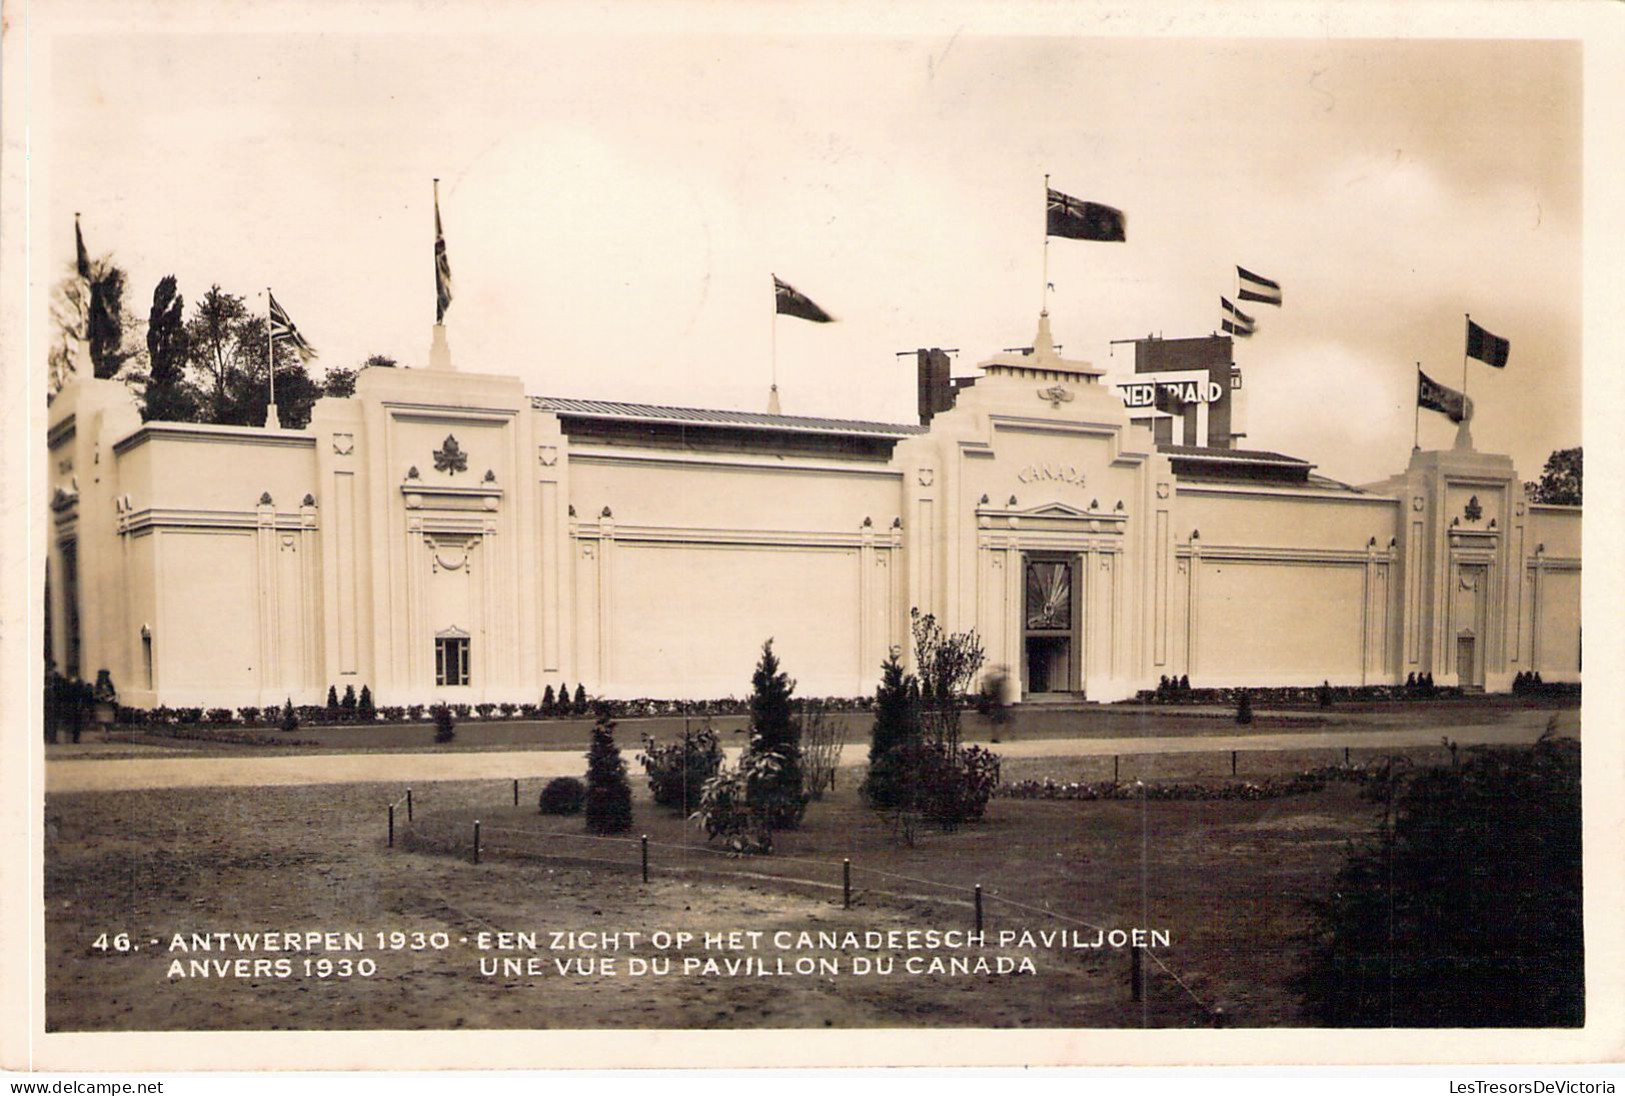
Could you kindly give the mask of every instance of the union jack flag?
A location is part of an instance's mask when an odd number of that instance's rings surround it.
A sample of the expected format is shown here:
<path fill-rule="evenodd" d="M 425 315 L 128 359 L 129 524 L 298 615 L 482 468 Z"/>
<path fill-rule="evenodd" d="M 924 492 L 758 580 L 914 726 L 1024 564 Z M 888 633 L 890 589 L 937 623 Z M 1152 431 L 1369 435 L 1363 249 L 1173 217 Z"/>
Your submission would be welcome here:
<path fill-rule="evenodd" d="M 318 353 L 313 346 L 307 342 L 285 311 L 268 291 L 271 332 L 272 339 L 287 339 L 304 363 L 316 357 Z"/>

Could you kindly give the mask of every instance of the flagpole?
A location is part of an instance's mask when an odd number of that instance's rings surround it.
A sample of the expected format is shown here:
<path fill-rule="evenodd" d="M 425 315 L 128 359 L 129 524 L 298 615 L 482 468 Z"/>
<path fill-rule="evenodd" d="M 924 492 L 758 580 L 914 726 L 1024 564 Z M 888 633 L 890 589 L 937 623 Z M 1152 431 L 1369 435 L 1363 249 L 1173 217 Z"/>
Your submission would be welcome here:
<path fill-rule="evenodd" d="M 1463 374 L 1462 391 L 1465 411 L 1467 392 L 1468 366 L 1468 356 L 1465 338 L 1464 339 Z M 1470 313 L 1464 313 L 1469 325 L 1471 324 Z"/>
<path fill-rule="evenodd" d="M 1049 238 L 1048 225 L 1049 183 L 1050 177 L 1049 173 L 1045 173 L 1044 178 L 1045 192 L 1043 205 L 1044 217 L 1043 251 L 1041 293 L 1041 314 L 1047 314 L 1047 303 L 1049 288 L 1047 269 Z"/>
<path fill-rule="evenodd" d="M 1417 388 L 1413 392 L 1415 406 L 1414 411 L 1413 438 L 1413 451 L 1419 450 L 1419 423 L 1420 401 L 1419 396 L 1421 372 L 1419 360 L 1416 364 L 1417 374 Z"/>
<path fill-rule="evenodd" d="M 276 409 L 274 379 L 274 326 L 272 318 L 272 300 L 271 289 L 268 285 L 267 290 L 267 332 L 269 399 L 266 426 L 272 428 L 279 427 Z"/>
<path fill-rule="evenodd" d="M 770 329 L 770 411 L 776 411 L 778 403 L 777 398 L 776 367 L 776 326 L 778 310 L 778 292 L 776 275 L 770 275 L 773 282 L 773 308 L 771 312 Z"/>

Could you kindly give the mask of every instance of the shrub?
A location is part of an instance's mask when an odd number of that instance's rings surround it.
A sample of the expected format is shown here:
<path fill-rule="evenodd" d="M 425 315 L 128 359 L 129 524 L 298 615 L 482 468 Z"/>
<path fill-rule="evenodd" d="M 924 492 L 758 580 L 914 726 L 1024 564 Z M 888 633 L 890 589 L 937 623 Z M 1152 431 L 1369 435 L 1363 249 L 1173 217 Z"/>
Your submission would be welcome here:
<path fill-rule="evenodd" d="M 376 712 L 372 695 L 368 686 L 363 684 L 360 693 L 356 713 L 358 719 L 367 723 L 373 723 L 376 718 Z"/>
<path fill-rule="evenodd" d="M 512 702 L 505 702 L 498 705 L 498 709 L 501 715 L 505 719 L 513 719 L 520 706 Z"/>
<path fill-rule="evenodd" d="M 882 666 L 882 678 L 876 692 L 869 758 L 870 767 L 861 790 L 864 797 L 872 807 L 885 808 L 898 806 L 903 769 L 899 763 L 886 760 L 887 754 L 898 747 L 916 741 L 919 733 L 917 705 L 914 700 L 917 684 L 913 676 L 904 672 L 898 648 L 893 648 Z"/>
<path fill-rule="evenodd" d="M 587 714 L 589 710 L 588 700 L 583 684 L 578 683 L 574 696 L 574 703 L 572 709 L 572 714 L 579 716 Z"/>
<path fill-rule="evenodd" d="M 443 744 L 452 742 L 455 738 L 456 732 L 456 724 L 452 710 L 445 702 L 436 705 L 433 711 L 433 720 L 435 725 L 434 742 Z"/>
<path fill-rule="evenodd" d="M 378 710 L 380 719 L 387 723 L 397 723 L 405 720 L 407 716 L 407 710 L 404 706 L 394 705 L 386 705 Z"/>
<path fill-rule="evenodd" d="M 482 720 L 489 720 L 496 711 L 496 704 L 489 702 L 483 702 L 474 706 L 474 709 Z"/>
<path fill-rule="evenodd" d="M 1253 714 L 1250 694 L 1246 689 L 1237 690 L 1235 721 L 1244 725 L 1253 723 Z"/>
<path fill-rule="evenodd" d="M 729 849 L 740 854 L 766 854 L 772 851 L 772 826 L 766 807 L 778 796 L 784 780 L 782 758 L 771 752 L 748 752 L 741 756 L 737 769 L 723 769 L 703 786 L 699 807 L 692 817 L 702 825 L 709 841 L 721 837 Z"/>
<path fill-rule="evenodd" d="M 1388 801 L 1387 817 L 1364 844 L 1352 850 L 1325 897 L 1311 905 L 1315 920 L 1304 969 L 1295 982 L 1312 1023 L 1333 1027 L 1484 1027 L 1579 1026 L 1585 1022 L 1579 743 L 1546 735 L 1533 746 L 1467 749 L 1460 768 L 1400 769 L 1366 787 L 1371 797 Z"/>
<path fill-rule="evenodd" d="M 1011 717 L 1008 706 L 1005 701 L 1005 695 L 1008 685 L 1009 675 L 1005 667 L 999 666 L 984 674 L 980 684 L 977 699 L 977 710 L 996 728 L 1008 723 Z"/>
<path fill-rule="evenodd" d="M 238 717 L 244 725 L 251 726 L 255 724 L 259 721 L 261 714 L 261 708 L 254 706 L 248 706 L 237 709 Z"/>
<path fill-rule="evenodd" d="M 798 728 L 793 718 L 791 700 L 795 684 L 781 668 L 770 639 L 764 642 L 761 655 L 753 674 L 750 704 L 750 736 L 745 753 L 775 759 L 771 765 L 764 763 L 754 768 L 751 805 L 770 828 L 793 828 L 799 824 L 808 799 L 804 791 Z"/>
<path fill-rule="evenodd" d="M 957 829 L 959 825 L 982 818 L 1000 780 L 1000 760 L 996 754 L 976 746 L 954 748 L 943 742 L 923 740 L 897 748 L 888 758 L 907 776 L 902 785 L 900 808 L 911 811 L 947 832 Z"/>
<path fill-rule="evenodd" d="M 801 706 L 799 733 L 802 757 L 803 790 L 813 798 L 820 798 L 825 790 L 834 788 L 839 763 L 847 732 L 846 723 L 836 715 L 830 705 L 822 701 L 804 701 Z"/>
<path fill-rule="evenodd" d="M 592 740 L 587 756 L 588 767 L 584 806 L 587 831 L 597 834 L 616 834 L 626 832 L 632 825 L 631 790 L 625 762 L 614 740 L 614 722 L 602 718 L 592 729 Z"/>
<path fill-rule="evenodd" d="M 649 789 L 656 804 L 663 807 L 676 808 L 687 814 L 698 808 L 704 784 L 717 774 L 723 761 L 723 751 L 717 734 L 707 717 L 698 730 L 685 731 L 683 739 L 663 746 L 650 736 L 644 736 L 644 751 L 637 758 L 647 773 Z"/>
<path fill-rule="evenodd" d="M 557 699 L 552 714 L 562 717 L 570 715 L 570 694 L 568 684 L 564 683 L 560 687 Z"/>
<path fill-rule="evenodd" d="M 552 780 L 543 788 L 539 798 L 539 813 L 550 815 L 574 815 L 581 812 L 586 794 L 585 786 L 580 779 L 572 777 L 559 777 Z"/>
<path fill-rule="evenodd" d="M 407 707 L 406 712 L 408 718 L 412 721 L 419 721 L 424 717 L 426 710 L 426 706 L 422 704 L 412 704 Z"/>
<path fill-rule="evenodd" d="M 348 683 L 340 705 L 341 709 L 340 718 L 346 721 L 354 720 L 357 710 L 358 700 L 354 685 Z"/>
<path fill-rule="evenodd" d="M 335 685 L 330 685 L 327 694 L 325 708 L 327 716 L 331 719 L 337 719 L 340 709 L 340 705 Z"/>
<path fill-rule="evenodd" d="M 207 710 L 207 721 L 213 724 L 228 724 L 233 722 L 235 714 L 232 708 L 212 708 Z"/>
<path fill-rule="evenodd" d="M 1328 681 L 1323 680 L 1317 691 L 1317 695 L 1318 703 L 1321 708 L 1331 708 L 1333 705 L 1333 693 Z"/>
<path fill-rule="evenodd" d="M 280 730 L 289 733 L 296 731 L 301 724 L 290 698 L 286 699 L 282 711 L 280 723 Z"/>
<path fill-rule="evenodd" d="M 554 714 L 555 708 L 555 701 L 553 687 L 549 684 L 545 690 L 541 701 L 539 714 L 545 717 L 550 717 Z"/>

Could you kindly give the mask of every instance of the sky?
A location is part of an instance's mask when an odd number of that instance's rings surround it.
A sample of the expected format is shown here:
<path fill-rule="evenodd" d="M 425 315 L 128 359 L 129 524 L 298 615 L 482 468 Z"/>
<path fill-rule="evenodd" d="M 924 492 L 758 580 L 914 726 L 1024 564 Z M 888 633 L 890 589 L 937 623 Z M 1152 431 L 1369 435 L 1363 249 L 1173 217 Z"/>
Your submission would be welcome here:
<path fill-rule="evenodd" d="M 437 177 L 456 294 L 446 325 L 458 369 L 520 375 L 529 393 L 762 410 L 775 373 L 785 413 L 913 422 L 915 347 L 955 348 L 959 376 L 996 351 L 1031 342 L 1043 291 L 1043 184 L 1126 211 L 1127 243 L 1051 242 L 1051 326 L 1067 355 L 1128 372 L 1131 349 L 1111 340 L 1210 334 L 1239 264 L 1282 283 L 1283 308 L 1256 307 L 1260 332 L 1235 350 L 1246 384 L 1248 445 L 1308 458 L 1325 475 L 1360 484 L 1401 471 L 1412 447 L 1416 364 L 1452 388 L 1463 384 L 1464 313 L 1512 343 L 1508 368 L 1466 365 L 1478 448 L 1511 454 L 1525 478 L 1535 478 L 1551 450 L 1581 444 L 1581 48 L 1576 42 L 1124 37 L 970 32 L 658 31 L 441 22 L 435 32 L 304 23 L 298 33 L 192 32 L 150 18 L 138 27 L 52 38 L 33 93 L 46 108 L 33 132 L 47 273 L 65 274 L 73 259 L 72 214 L 80 211 L 88 247 L 129 271 L 132 306 L 144 316 L 154 283 L 172 272 L 190 303 L 216 282 L 262 310 L 268 285 L 327 364 L 353 367 L 375 352 L 424 366 L 434 317 L 431 180 Z M 828 326 L 773 315 L 771 273 L 837 316 Z M 1454 426 L 1424 412 L 1421 445 L 1448 447 Z"/>

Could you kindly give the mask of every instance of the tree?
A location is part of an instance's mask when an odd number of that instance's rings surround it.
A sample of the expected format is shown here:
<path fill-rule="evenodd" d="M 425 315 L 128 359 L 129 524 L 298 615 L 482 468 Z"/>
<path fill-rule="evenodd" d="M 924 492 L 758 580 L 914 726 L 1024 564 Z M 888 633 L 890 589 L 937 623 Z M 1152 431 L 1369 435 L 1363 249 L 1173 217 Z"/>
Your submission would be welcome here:
<path fill-rule="evenodd" d="M 267 370 L 270 348 L 267 343 L 267 319 L 262 316 L 248 316 L 237 325 L 236 369 L 229 380 L 226 417 L 218 421 L 243 425 L 261 426 L 265 421 L 270 398 Z M 308 423 L 314 403 L 323 394 L 320 386 L 310 377 L 305 364 L 286 340 L 275 342 L 275 392 L 280 422 L 285 427 L 301 429 Z"/>
<path fill-rule="evenodd" d="M 357 718 L 366 723 L 372 723 L 375 719 L 375 707 L 373 698 L 369 687 L 364 684 L 361 689 L 357 707 Z"/>
<path fill-rule="evenodd" d="M 202 376 L 204 393 L 207 401 L 206 421 L 218 423 L 227 421 L 230 410 L 229 386 L 239 367 L 236 358 L 239 349 L 238 328 L 248 313 L 242 297 L 224 291 L 215 283 L 194 306 L 192 315 L 185 327 L 190 362 Z"/>
<path fill-rule="evenodd" d="M 589 710 L 587 695 L 583 683 L 578 683 L 575 692 L 572 713 L 578 716 L 587 714 Z M 561 708 L 562 706 L 562 692 L 561 694 Z"/>
<path fill-rule="evenodd" d="M 187 382 L 186 367 L 189 356 L 189 342 L 184 317 L 185 302 L 173 275 L 165 275 L 155 287 L 147 328 L 148 380 L 143 398 L 142 415 L 144 421 L 194 421 L 197 413 L 196 398 Z"/>
<path fill-rule="evenodd" d="M 348 398 L 354 395 L 356 380 L 359 371 L 336 366 L 326 369 L 321 386 L 323 396 L 330 398 Z"/>
<path fill-rule="evenodd" d="M 586 827 L 589 832 L 597 834 L 616 834 L 626 832 L 632 825 L 631 789 L 626 764 L 614 740 L 614 722 L 603 716 L 594 726 L 587 761 L 587 783 L 585 805 Z"/>
<path fill-rule="evenodd" d="M 932 614 L 921 614 L 917 608 L 910 611 L 922 707 L 922 728 L 928 736 L 954 750 L 958 750 L 961 702 L 985 660 L 985 652 L 974 630 L 961 633 L 945 633 Z"/>
<path fill-rule="evenodd" d="M 898 806 L 901 795 L 900 759 L 892 755 L 893 751 L 917 741 L 920 733 L 916 697 L 918 681 L 904 670 L 899 649 L 893 647 L 882 667 L 882 678 L 876 692 L 875 719 L 872 726 L 869 759 L 870 769 L 863 786 L 863 794 L 872 806 L 886 808 Z"/>
<path fill-rule="evenodd" d="M 1371 839 L 1352 852 L 1323 899 L 1312 905 L 1315 920 L 1306 967 L 1296 981 L 1312 1022 L 1329 1027 L 1483 1027 L 1580 1026 L 1585 1020 L 1579 743 L 1547 734 L 1535 746 L 1472 748 L 1459 768 L 1402 769 L 1394 764 L 1370 789 L 1389 809 Z"/>
<path fill-rule="evenodd" d="M 1582 505 L 1583 455 L 1582 447 L 1555 450 L 1547 460 L 1541 478 L 1537 481 L 1525 483 L 1525 489 L 1530 502 L 1555 505 Z"/>
<path fill-rule="evenodd" d="M 799 743 L 799 729 L 794 719 L 791 698 L 796 684 L 782 670 L 769 638 L 765 643 L 753 675 L 750 702 L 750 734 L 746 753 L 762 759 L 770 755 L 778 761 L 771 769 L 772 777 L 751 782 L 753 801 L 751 805 L 770 828 L 792 828 L 799 824 L 808 797 L 804 794 Z"/>
<path fill-rule="evenodd" d="M 285 732 L 293 732 L 299 728 L 299 719 L 290 698 L 287 698 L 283 707 L 280 724 L 280 729 Z"/>
<path fill-rule="evenodd" d="M 353 684 L 347 684 L 345 692 L 340 703 L 342 720 L 352 721 L 355 717 L 358 701 L 356 692 Z"/>
<path fill-rule="evenodd" d="M 439 744 L 446 744 L 452 742 L 456 736 L 455 722 L 451 708 L 443 702 L 436 705 L 433 710 L 433 718 L 435 726 L 434 741 Z"/>
<path fill-rule="evenodd" d="M 141 354 L 140 345 L 125 346 L 126 334 L 135 330 L 136 320 L 124 311 L 125 272 L 108 257 L 87 261 L 87 279 L 74 264 L 52 290 L 50 308 L 56 338 L 48 354 L 52 395 L 78 367 L 78 347 L 84 345 L 94 377 L 103 379 L 116 377 L 129 361 Z"/>
<path fill-rule="evenodd" d="M 553 687 L 549 684 L 545 690 L 541 701 L 540 712 L 544 717 L 551 717 L 555 712 L 555 701 Z"/>

